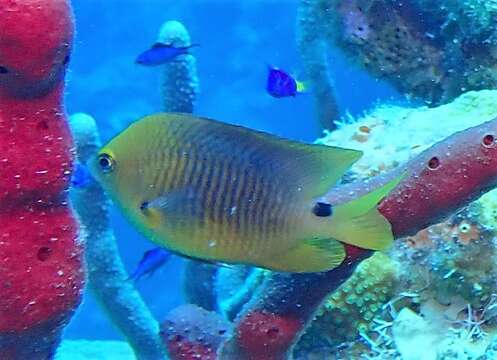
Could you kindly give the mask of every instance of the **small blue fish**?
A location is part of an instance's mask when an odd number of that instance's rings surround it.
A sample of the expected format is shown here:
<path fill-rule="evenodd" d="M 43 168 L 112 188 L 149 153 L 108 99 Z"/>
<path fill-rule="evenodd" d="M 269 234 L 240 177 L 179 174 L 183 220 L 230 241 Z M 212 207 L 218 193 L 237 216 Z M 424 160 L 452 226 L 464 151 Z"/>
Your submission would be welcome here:
<path fill-rule="evenodd" d="M 145 275 L 151 276 L 158 269 L 162 266 L 170 259 L 171 253 L 163 248 L 158 247 L 153 249 L 152 249 L 145 252 L 137 267 L 133 273 L 128 279 L 129 280 L 137 281 Z"/>
<path fill-rule="evenodd" d="M 74 165 L 74 169 L 71 180 L 71 186 L 75 188 L 81 189 L 87 187 L 90 183 L 92 181 L 92 177 L 87 167 L 82 164 L 78 162 Z"/>
<path fill-rule="evenodd" d="M 197 44 L 193 44 L 188 46 L 180 47 L 176 47 L 171 44 L 155 43 L 151 48 L 145 51 L 138 56 L 135 63 L 146 66 L 156 66 L 164 64 L 173 61 L 176 57 L 180 55 L 189 54 L 189 49 L 196 46 L 200 46 Z"/>
<path fill-rule="evenodd" d="M 293 77 L 291 75 L 280 69 L 269 66 L 268 68 L 269 72 L 268 73 L 267 84 L 266 88 L 268 93 L 272 96 L 276 98 L 289 97 L 294 97 L 298 94 L 301 94 L 305 89 L 304 83 L 298 81 Z"/>

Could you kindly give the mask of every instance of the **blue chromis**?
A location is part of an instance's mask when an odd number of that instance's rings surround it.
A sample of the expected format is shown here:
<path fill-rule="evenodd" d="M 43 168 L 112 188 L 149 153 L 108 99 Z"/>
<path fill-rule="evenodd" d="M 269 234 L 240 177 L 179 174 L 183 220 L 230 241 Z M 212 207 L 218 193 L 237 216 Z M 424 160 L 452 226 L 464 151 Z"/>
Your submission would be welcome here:
<path fill-rule="evenodd" d="M 151 276 L 154 272 L 166 263 L 171 257 L 171 253 L 163 248 L 158 247 L 153 249 L 152 249 L 145 252 L 137 267 L 133 273 L 129 278 L 130 280 L 137 281 L 145 275 Z"/>
<path fill-rule="evenodd" d="M 304 83 L 297 80 L 294 77 L 282 70 L 271 66 L 268 66 L 268 73 L 266 89 L 268 93 L 272 96 L 277 98 L 288 97 L 294 97 L 298 94 L 303 93 L 305 89 Z"/>
<path fill-rule="evenodd" d="M 135 63 L 146 66 L 156 66 L 164 64 L 173 61 L 177 57 L 185 54 L 189 54 L 189 50 L 193 47 L 198 46 L 198 44 L 194 44 L 187 46 L 177 47 L 171 44 L 155 43 L 151 48 L 145 51 L 138 56 Z"/>
<path fill-rule="evenodd" d="M 319 200 L 361 156 L 362 152 L 343 148 L 306 144 L 283 139 L 272 135 L 187 114 L 164 113 L 147 116 L 134 123 L 104 146 L 90 162 L 91 172 L 109 194 L 128 219 L 146 236 L 158 245 L 185 256 L 211 262 L 242 263 L 284 272 L 317 272 L 329 270 L 341 264 L 346 257 L 344 243 L 375 250 L 387 249 L 393 239 L 390 223 L 377 211 L 376 204 L 400 182 L 400 177 L 352 201 L 332 206 Z"/>

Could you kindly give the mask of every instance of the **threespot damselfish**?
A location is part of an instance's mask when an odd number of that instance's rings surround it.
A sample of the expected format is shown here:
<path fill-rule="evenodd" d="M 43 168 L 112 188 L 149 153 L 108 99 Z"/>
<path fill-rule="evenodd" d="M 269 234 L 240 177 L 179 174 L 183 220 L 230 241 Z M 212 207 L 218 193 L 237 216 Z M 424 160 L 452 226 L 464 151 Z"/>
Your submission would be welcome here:
<path fill-rule="evenodd" d="M 249 264 L 277 271 L 305 273 L 330 270 L 341 264 L 346 256 L 344 244 L 351 244 L 365 249 L 380 250 L 387 248 L 393 239 L 390 223 L 377 211 L 377 204 L 401 181 L 400 177 L 352 201 L 334 206 L 319 200 L 362 155 L 360 151 L 314 144 L 306 144 L 284 139 L 265 133 L 187 114 L 163 113 L 144 117 L 131 125 L 103 147 L 89 163 L 89 169 L 129 220 L 154 243 L 185 256 L 211 262 Z"/>

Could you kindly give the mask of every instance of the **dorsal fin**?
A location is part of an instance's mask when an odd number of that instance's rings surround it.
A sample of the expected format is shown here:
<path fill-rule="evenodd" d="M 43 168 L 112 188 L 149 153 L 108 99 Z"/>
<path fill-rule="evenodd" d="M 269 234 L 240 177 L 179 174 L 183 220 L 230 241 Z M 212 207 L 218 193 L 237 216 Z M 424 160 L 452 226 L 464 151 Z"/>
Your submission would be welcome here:
<path fill-rule="evenodd" d="M 156 43 L 154 43 L 151 48 L 163 48 L 167 47 L 168 48 L 173 46 L 170 44 L 166 44 L 158 42 Z"/>
<path fill-rule="evenodd" d="M 170 137 L 174 136 L 176 141 L 183 144 L 187 148 L 193 149 L 203 154 L 217 154 L 226 159 L 235 158 L 239 161 L 243 161 L 244 166 L 255 170 L 276 181 L 281 181 L 290 186 L 296 192 L 309 199 L 322 195 L 335 185 L 352 164 L 358 160 L 362 155 L 361 151 L 315 144 L 307 144 L 285 139 L 266 133 L 220 122 L 209 119 L 196 117 L 189 114 L 171 113 L 162 113 L 148 116 L 133 124 L 132 127 L 140 127 L 140 131 L 146 132 L 144 139 L 158 132 L 158 126 L 163 136 Z"/>

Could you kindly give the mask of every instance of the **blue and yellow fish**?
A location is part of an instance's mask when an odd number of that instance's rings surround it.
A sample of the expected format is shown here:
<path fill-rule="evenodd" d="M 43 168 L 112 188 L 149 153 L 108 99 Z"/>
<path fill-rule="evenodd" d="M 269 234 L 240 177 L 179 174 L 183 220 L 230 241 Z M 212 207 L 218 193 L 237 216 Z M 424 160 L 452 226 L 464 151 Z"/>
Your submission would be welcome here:
<path fill-rule="evenodd" d="M 207 261 L 229 263 L 242 263 L 285 272 L 317 272 L 329 270 L 341 264 L 346 256 L 344 244 L 350 244 L 368 249 L 381 250 L 389 246 L 393 239 L 390 223 L 377 211 L 377 203 L 396 186 L 400 177 L 355 200 L 334 206 L 319 200 L 363 154 L 359 151 L 329 146 L 305 144 L 279 138 L 272 135 L 187 114 L 155 114 L 137 121 L 105 145 L 90 163 L 92 173 L 131 222 L 153 242 L 176 253 Z"/>
<path fill-rule="evenodd" d="M 305 90 L 305 86 L 303 82 L 296 80 L 293 76 L 282 70 L 268 65 L 268 73 L 266 87 L 267 92 L 272 96 L 277 98 L 288 97 L 294 97 L 299 94 L 303 93 Z"/>

